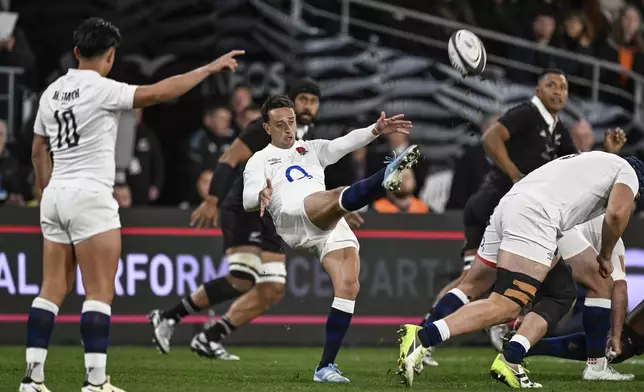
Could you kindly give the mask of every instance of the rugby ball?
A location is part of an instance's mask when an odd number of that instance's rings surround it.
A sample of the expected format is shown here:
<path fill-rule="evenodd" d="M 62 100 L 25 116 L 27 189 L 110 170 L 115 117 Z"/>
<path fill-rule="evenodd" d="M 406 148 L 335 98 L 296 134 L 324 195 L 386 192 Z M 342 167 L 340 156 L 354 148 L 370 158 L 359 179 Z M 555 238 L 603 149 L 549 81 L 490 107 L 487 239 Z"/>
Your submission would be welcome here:
<path fill-rule="evenodd" d="M 450 37 L 448 45 L 448 53 L 451 64 L 462 76 L 475 76 L 481 74 L 485 68 L 486 64 L 486 51 L 484 46 L 480 39 L 473 33 L 467 30 L 458 30 Z"/>

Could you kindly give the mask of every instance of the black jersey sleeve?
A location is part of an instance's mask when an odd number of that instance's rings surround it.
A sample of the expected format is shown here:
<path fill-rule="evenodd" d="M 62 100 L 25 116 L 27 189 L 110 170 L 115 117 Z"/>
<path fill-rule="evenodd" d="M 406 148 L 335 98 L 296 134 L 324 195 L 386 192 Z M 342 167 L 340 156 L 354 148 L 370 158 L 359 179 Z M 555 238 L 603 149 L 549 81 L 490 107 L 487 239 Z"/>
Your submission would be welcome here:
<path fill-rule="evenodd" d="M 260 118 L 249 124 L 245 130 L 239 135 L 239 139 L 254 153 L 261 150 L 267 146 L 271 141 L 270 137 L 263 127 L 263 120 Z"/>
<path fill-rule="evenodd" d="M 534 112 L 529 104 L 523 103 L 511 109 L 499 118 L 498 122 L 506 128 L 510 134 L 510 137 L 522 133 L 529 127 L 529 123 L 534 117 Z"/>

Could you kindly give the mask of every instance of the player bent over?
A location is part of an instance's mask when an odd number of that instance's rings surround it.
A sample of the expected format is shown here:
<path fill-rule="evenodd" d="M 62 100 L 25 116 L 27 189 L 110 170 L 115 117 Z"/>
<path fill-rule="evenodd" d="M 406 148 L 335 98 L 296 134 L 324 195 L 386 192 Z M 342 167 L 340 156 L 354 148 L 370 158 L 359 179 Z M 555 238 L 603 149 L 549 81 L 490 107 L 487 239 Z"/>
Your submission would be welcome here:
<path fill-rule="evenodd" d="M 49 392 L 44 383 L 44 365 L 56 315 L 66 295 L 72 288 L 76 265 L 80 267 L 86 296 L 80 320 L 80 330 L 85 353 L 86 376 L 82 392 L 123 392 L 113 385 L 106 375 L 107 351 L 109 338 L 111 307 L 114 291 L 114 279 L 121 250 L 120 223 L 117 204 L 112 195 L 115 173 L 115 143 L 120 111 L 149 106 L 174 99 L 186 93 L 211 74 L 227 69 L 235 70 L 237 63 L 234 57 L 245 52 L 233 51 L 209 64 L 187 73 L 169 78 L 150 86 L 134 86 L 116 82 L 106 78 L 112 67 L 116 49 L 121 37 L 118 29 L 104 19 L 90 18 L 81 23 L 74 33 L 74 53 L 79 62 L 79 69 L 73 69 L 50 85 L 42 95 L 35 123 L 32 156 L 37 182 L 43 191 L 40 214 L 43 237 L 43 279 L 40 292 L 29 310 L 26 352 L 27 372 L 19 388 L 19 392 Z M 48 144 L 53 155 L 53 171 L 49 157 Z"/>
<path fill-rule="evenodd" d="M 331 279 L 335 296 L 326 324 L 326 341 L 320 363 L 314 372 L 314 381 L 325 382 L 348 382 L 334 363 L 345 334 L 349 327 L 359 289 L 359 243 L 343 217 L 349 212 L 360 209 L 383 195 L 385 191 L 400 188 L 401 171 L 415 164 L 419 157 L 418 146 L 412 146 L 377 173 L 350 186 L 326 191 L 324 179 L 324 168 L 336 162 L 347 154 L 369 144 L 380 135 L 395 132 L 407 133 L 412 124 L 402 119 L 402 114 L 386 119 L 383 112 L 375 124 L 369 127 L 355 130 L 342 137 L 332 140 L 296 141 L 296 124 L 293 104 L 286 96 L 272 96 L 267 99 L 262 108 L 265 130 L 271 137 L 271 144 L 251 157 L 245 167 L 243 200 L 245 209 L 249 211 L 259 210 L 261 216 L 267 210 L 272 217 L 278 233 L 291 248 L 309 249 L 319 255 L 323 267 Z"/>
<path fill-rule="evenodd" d="M 570 308 L 576 297 L 576 289 L 573 282 L 571 290 L 569 283 L 572 279 L 570 271 L 562 262 L 550 267 L 555 254 L 558 233 L 564 232 L 605 212 L 601 249 L 597 258 L 601 275 L 606 279 L 613 270 L 611 259 L 615 245 L 625 229 L 633 207 L 633 200 L 639 197 L 644 187 L 644 164 L 632 156 L 625 159 L 604 152 L 589 152 L 560 158 L 535 170 L 512 187 L 494 211 L 478 253 L 483 258 L 496 260 L 498 264 L 497 280 L 490 298 L 470 303 L 444 319 L 420 326 L 406 325 L 401 329 L 401 343 L 399 361 L 399 371 L 407 385 L 412 385 L 414 373 L 412 367 L 420 361 L 425 347 L 433 346 L 456 336 L 515 319 L 521 309 L 533 301 L 540 291 L 540 298 L 504 351 L 494 362 L 492 371 L 498 379 L 515 388 L 541 387 L 528 379 L 520 364 L 531 347 L 554 327 Z M 554 194 L 551 189 L 562 189 Z"/>
<path fill-rule="evenodd" d="M 560 356 L 562 341 L 570 340 L 577 341 L 581 335 L 584 339 L 583 347 L 586 352 L 587 365 L 582 375 L 584 380 L 612 380 L 616 381 L 631 380 L 634 376 L 630 374 L 621 374 L 609 366 L 605 353 L 605 344 L 611 330 L 613 339 L 619 339 L 625 315 L 627 295 L 624 264 L 625 250 L 623 242 L 620 237 L 615 247 L 611 259 L 613 270 L 610 279 L 604 279 L 597 273 L 596 250 L 601 248 L 602 229 L 604 214 L 563 233 L 557 244 L 561 256 L 572 269 L 573 279 L 585 289 L 586 297 L 583 310 L 583 325 L 585 333 L 562 337 L 541 339 L 526 355 L 543 355 Z M 492 256 L 486 259 L 484 255 L 477 255 L 472 270 L 457 287 L 451 290 L 437 302 L 434 313 L 429 317 L 427 322 L 431 323 L 447 316 L 472 300 L 479 298 L 492 287 L 497 278 L 496 264 Z M 481 252 L 496 254 L 498 244 L 488 243 L 482 247 Z M 504 351 L 502 336 L 499 347 L 495 346 L 500 353 Z M 421 364 L 415 368 L 417 374 L 423 370 Z"/>

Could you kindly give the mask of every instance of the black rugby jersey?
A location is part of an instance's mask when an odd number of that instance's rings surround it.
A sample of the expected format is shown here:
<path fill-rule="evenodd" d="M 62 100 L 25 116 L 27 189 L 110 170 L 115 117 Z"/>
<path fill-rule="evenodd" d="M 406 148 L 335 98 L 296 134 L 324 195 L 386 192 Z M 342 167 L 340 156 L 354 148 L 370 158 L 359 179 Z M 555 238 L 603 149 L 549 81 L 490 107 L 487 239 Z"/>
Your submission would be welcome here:
<path fill-rule="evenodd" d="M 566 127 L 558 120 L 554 120 L 540 100 L 535 96 L 531 100 L 514 107 L 497 121 L 507 128 L 510 135 L 509 140 L 505 144 L 510 159 L 524 175 L 559 157 L 570 154 L 577 153 L 578 151 Z M 486 178 L 485 184 L 506 192 L 511 188 L 513 184 L 510 178 L 499 168 L 494 166 Z"/>

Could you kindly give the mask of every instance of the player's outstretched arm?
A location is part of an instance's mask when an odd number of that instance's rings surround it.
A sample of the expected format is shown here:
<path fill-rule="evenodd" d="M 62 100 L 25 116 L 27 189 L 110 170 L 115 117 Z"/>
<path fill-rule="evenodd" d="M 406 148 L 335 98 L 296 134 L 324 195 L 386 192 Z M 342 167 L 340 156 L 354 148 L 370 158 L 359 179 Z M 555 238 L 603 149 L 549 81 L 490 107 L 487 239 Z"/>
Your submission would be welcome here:
<path fill-rule="evenodd" d="M 41 191 L 46 187 L 50 179 L 52 167 L 51 160 L 47 145 L 47 141 L 45 137 L 35 133 L 32 144 L 32 152 L 31 156 L 35 174 L 37 187 L 38 186 Z"/>
<path fill-rule="evenodd" d="M 194 70 L 183 74 L 167 78 L 153 85 L 137 87 L 134 96 L 133 108 L 143 108 L 172 100 L 183 95 L 192 89 L 204 80 L 207 76 L 226 70 L 235 71 L 238 64 L 236 58 L 246 52 L 242 50 L 233 50 L 210 63 Z"/>
<path fill-rule="evenodd" d="M 260 209 L 260 194 L 267 185 L 267 180 L 265 174 L 264 159 L 260 156 L 255 155 L 249 159 L 246 165 L 243 176 L 244 177 L 243 202 L 244 209 L 247 211 L 256 211 Z"/>
<path fill-rule="evenodd" d="M 327 166 L 335 163 L 347 154 L 366 146 L 374 140 L 380 135 L 384 135 L 392 133 L 401 133 L 408 134 L 412 126 L 412 122 L 404 119 L 404 114 L 400 114 L 387 118 L 384 112 L 382 112 L 377 122 L 368 127 L 354 130 L 343 136 L 330 141 L 322 140 L 316 140 L 311 142 L 312 147 L 316 149 L 322 165 Z"/>
<path fill-rule="evenodd" d="M 522 178 L 522 174 L 514 163 L 510 158 L 505 144 L 510 138 L 510 133 L 506 127 L 497 121 L 482 137 L 482 144 L 486 153 L 493 161 L 495 165 L 510 177 L 514 183 Z"/>

